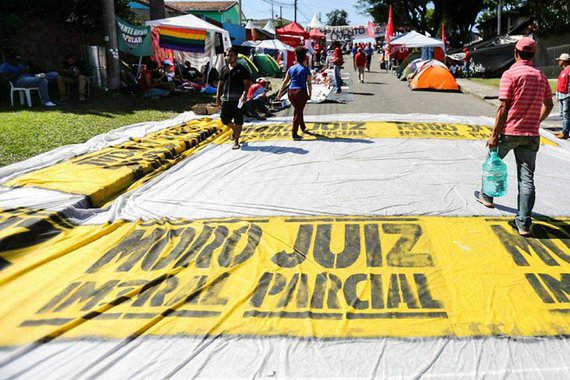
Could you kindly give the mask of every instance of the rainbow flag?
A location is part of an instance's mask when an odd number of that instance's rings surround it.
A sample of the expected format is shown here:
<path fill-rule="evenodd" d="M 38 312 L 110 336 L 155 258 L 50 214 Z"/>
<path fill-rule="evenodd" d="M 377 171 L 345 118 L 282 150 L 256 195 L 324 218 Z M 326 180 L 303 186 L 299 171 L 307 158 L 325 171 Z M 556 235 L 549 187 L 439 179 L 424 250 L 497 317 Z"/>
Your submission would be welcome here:
<path fill-rule="evenodd" d="M 159 46 L 163 48 L 195 53 L 203 53 L 205 49 L 206 30 L 198 30 L 174 27 L 160 27 L 159 30 L 160 37 L 159 42 Z"/>

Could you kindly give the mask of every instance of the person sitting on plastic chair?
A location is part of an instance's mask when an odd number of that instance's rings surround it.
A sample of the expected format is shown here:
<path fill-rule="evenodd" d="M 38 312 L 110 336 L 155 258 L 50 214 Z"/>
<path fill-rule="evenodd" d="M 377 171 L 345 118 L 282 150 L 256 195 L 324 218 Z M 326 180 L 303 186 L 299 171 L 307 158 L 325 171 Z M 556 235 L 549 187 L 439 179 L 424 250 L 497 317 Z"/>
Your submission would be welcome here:
<path fill-rule="evenodd" d="M 75 56 L 70 55 L 65 58 L 65 62 L 63 64 L 63 69 L 59 71 L 60 75 L 57 79 L 58 87 L 60 95 L 60 101 L 63 102 L 68 100 L 67 85 L 79 85 L 79 94 L 78 96 L 80 101 L 86 101 L 86 89 L 88 85 L 88 79 L 86 75 L 87 71 L 83 62 L 78 60 Z"/>
<path fill-rule="evenodd" d="M 7 61 L 0 65 L 0 75 L 3 80 L 10 81 L 15 87 L 30 88 L 38 87 L 41 100 L 44 106 L 49 107 L 57 106 L 50 100 L 48 88 L 48 80 L 45 75 L 38 74 L 37 76 L 32 75 L 30 66 L 23 63 L 20 56 L 13 52 L 8 54 Z"/>

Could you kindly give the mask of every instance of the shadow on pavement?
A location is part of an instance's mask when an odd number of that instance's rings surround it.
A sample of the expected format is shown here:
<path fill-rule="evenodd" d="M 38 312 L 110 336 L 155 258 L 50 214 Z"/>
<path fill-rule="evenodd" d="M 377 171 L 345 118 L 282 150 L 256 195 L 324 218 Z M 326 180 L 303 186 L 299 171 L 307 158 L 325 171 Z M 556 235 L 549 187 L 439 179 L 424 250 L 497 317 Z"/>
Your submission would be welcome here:
<path fill-rule="evenodd" d="M 306 150 L 301 148 L 295 147 L 273 146 L 274 145 L 266 146 L 251 146 L 246 142 L 242 142 L 241 151 L 257 151 L 266 153 L 279 154 L 285 154 L 289 153 L 296 154 L 305 154 L 310 153 Z"/>

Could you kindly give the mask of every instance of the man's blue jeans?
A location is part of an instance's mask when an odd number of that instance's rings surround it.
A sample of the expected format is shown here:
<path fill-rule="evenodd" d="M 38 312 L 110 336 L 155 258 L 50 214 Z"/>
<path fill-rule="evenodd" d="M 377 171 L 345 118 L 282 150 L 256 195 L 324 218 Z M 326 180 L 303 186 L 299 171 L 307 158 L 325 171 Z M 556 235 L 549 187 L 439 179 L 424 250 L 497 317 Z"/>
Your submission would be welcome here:
<path fill-rule="evenodd" d="M 155 88 L 148 89 L 144 94 L 145 99 L 146 98 L 157 97 L 165 97 L 169 95 L 170 93 L 169 91 L 164 89 L 158 88 L 155 87 Z"/>
<path fill-rule="evenodd" d="M 341 73 L 341 67 L 337 65 L 335 65 L 334 68 L 335 81 L 335 85 L 338 93 L 339 91 L 340 93 L 342 84 Z"/>
<path fill-rule="evenodd" d="M 501 159 L 505 157 L 511 150 L 514 150 L 517 168 L 518 190 L 518 212 L 515 218 L 516 226 L 522 229 L 528 230 L 532 222 L 531 216 L 535 201 L 534 173 L 535 169 L 536 156 L 540 146 L 540 136 L 525 136 L 501 135 L 499 141 L 498 154 Z M 481 191 L 483 198 L 489 202 L 493 202 L 493 198 L 488 196 Z"/>
<path fill-rule="evenodd" d="M 565 136 L 569 136 L 570 132 L 570 97 L 565 98 L 567 99 L 560 100 L 560 114 L 562 118 L 562 132 Z"/>
<path fill-rule="evenodd" d="M 14 86 L 19 87 L 29 88 L 34 87 L 38 87 L 39 89 L 41 100 L 43 104 L 50 101 L 48 89 L 48 80 L 45 78 L 40 78 L 29 76 L 31 77 L 22 77 L 13 82 Z"/>

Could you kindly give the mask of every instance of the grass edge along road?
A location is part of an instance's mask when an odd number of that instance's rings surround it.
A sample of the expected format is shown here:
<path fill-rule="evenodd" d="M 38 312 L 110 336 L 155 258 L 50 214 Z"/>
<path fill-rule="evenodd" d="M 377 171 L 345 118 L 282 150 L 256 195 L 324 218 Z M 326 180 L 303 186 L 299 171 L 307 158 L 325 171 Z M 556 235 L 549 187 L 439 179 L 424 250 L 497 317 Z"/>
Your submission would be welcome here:
<path fill-rule="evenodd" d="M 484 85 L 492 87 L 499 88 L 500 80 L 500 78 L 468 78 L 472 81 L 478 84 Z M 553 91 L 556 91 L 557 83 L 557 79 L 549 79 L 550 86 Z"/>
<path fill-rule="evenodd" d="M 40 106 L 37 98 L 33 98 L 34 107 L 20 106 L 11 107 L 10 102 L 0 105 L 0 166 L 12 164 L 65 145 L 82 143 L 97 135 L 125 126 L 142 122 L 159 121 L 171 118 L 191 109 L 194 104 L 204 102 L 214 102 L 213 96 L 196 93 L 173 95 L 166 99 L 150 100 L 138 96 L 115 93 L 93 92 L 86 102 L 71 100 L 65 104 L 50 108 Z"/>

